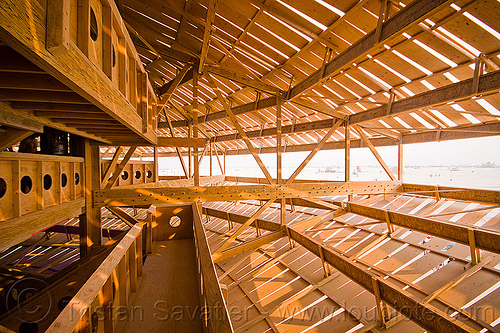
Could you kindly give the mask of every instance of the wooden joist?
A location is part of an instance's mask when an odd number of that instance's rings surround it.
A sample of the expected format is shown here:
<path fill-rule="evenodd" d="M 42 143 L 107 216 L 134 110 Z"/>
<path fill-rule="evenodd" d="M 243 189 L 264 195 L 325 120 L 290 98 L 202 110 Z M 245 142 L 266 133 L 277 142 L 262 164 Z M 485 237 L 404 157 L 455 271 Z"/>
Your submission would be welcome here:
<path fill-rule="evenodd" d="M 334 195 L 377 194 L 396 191 L 401 185 L 397 182 L 390 181 L 366 182 L 359 182 L 302 183 L 286 185 L 247 185 L 225 186 L 191 187 L 173 187 L 155 188 L 144 186 L 139 187 L 108 189 L 94 191 L 94 206 L 99 207 L 104 205 L 117 206 L 125 206 L 164 203 L 195 202 L 251 200 L 267 200 L 272 199 L 313 197 Z"/>
<path fill-rule="evenodd" d="M 202 138 L 194 138 L 174 137 L 158 137 L 157 140 L 157 145 L 155 146 L 162 147 L 193 147 L 202 148 L 206 145 L 207 141 L 206 139 Z"/>

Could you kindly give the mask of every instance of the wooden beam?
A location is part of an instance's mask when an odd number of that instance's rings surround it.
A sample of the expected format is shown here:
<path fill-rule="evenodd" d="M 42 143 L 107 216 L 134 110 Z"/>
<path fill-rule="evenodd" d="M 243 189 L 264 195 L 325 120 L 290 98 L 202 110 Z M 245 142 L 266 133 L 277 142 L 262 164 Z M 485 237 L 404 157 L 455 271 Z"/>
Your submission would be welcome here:
<path fill-rule="evenodd" d="M 224 251 L 220 253 L 214 253 L 212 256 L 214 263 L 220 262 L 246 252 L 252 250 L 256 249 L 266 244 L 270 243 L 279 239 L 283 237 L 284 235 L 282 231 L 277 231 L 264 236 L 259 237 L 243 243 L 239 245 L 228 250 Z"/>
<path fill-rule="evenodd" d="M 8 148 L 18 143 L 29 136 L 33 134 L 34 132 L 22 130 L 14 128 L 7 128 L 2 132 L 0 132 L 0 151 L 3 151 Z"/>
<path fill-rule="evenodd" d="M 214 251 L 213 255 L 219 255 L 226 248 L 242 233 L 273 203 L 274 203 L 274 199 L 270 199 L 262 206 L 244 223 L 243 224 L 240 228 L 230 235 L 230 236 L 223 244 L 219 246 L 215 252 Z"/>
<path fill-rule="evenodd" d="M 84 169 L 85 167 L 84 187 L 85 209 L 84 218 L 80 219 L 80 227 L 81 231 L 80 246 L 82 253 L 85 254 L 93 247 L 101 245 L 101 209 L 93 206 L 93 191 L 100 189 L 101 183 L 101 168 L 99 147 L 96 143 L 86 139 L 84 151 L 85 152 Z"/>
<path fill-rule="evenodd" d="M 179 147 L 176 147 L 176 152 L 179 159 L 186 178 L 190 178 L 190 177 L 180 150 Z M 170 120 L 168 116 L 168 112 L 165 110 L 164 109 L 164 113 L 168 124 L 171 137 L 175 137 L 173 128 Z"/>
<path fill-rule="evenodd" d="M 70 35 L 70 0 L 57 0 L 55 1 L 50 1 L 47 5 L 47 32 L 46 47 L 48 51 L 54 55 L 64 53 L 69 51 Z"/>
<path fill-rule="evenodd" d="M 118 207 L 114 207 L 109 206 L 105 207 L 113 214 L 126 223 L 129 227 L 133 227 L 135 224 L 139 223 L 136 219 Z"/>
<path fill-rule="evenodd" d="M 324 136 L 321 141 L 317 144 L 311 152 L 301 164 L 294 172 L 287 181 L 285 185 L 288 185 L 294 181 L 294 180 L 307 165 L 310 161 L 315 155 L 323 146 L 331 136 L 337 129 L 341 124 L 343 122 L 339 119 L 330 129 Z"/>
<path fill-rule="evenodd" d="M 222 103 L 227 114 L 240 135 L 245 142 L 248 148 L 261 169 L 265 176 L 268 180 L 270 184 L 274 183 L 272 177 L 262 161 L 258 155 L 250 140 L 246 135 L 242 127 L 240 126 L 236 117 L 233 113 L 230 107 L 217 86 L 214 81 L 208 73 L 207 78 L 209 83 L 216 94 L 219 101 Z"/>
<path fill-rule="evenodd" d="M 374 146 L 369 139 L 364 131 L 361 127 L 357 125 L 353 125 L 353 127 L 358 133 L 362 139 L 363 141 L 368 147 L 379 163 L 392 181 L 396 180 L 396 177 L 395 177 L 390 169 L 380 155 Z"/>
<path fill-rule="evenodd" d="M 122 160 L 118 166 L 113 170 L 113 174 L 106 184 L 105 189 L 111 189 L 114 185 L 114 184 L 120 175 L 135 151 L 137 147 L 138 146 L 131 146 Z"/>
<path fill-rule="evenodd" d="M 198 68 L 198 73 L 202 73 L 205 65 L 205 61 L 208 54 L 210 41 L 210 37 L 214 32 L 212 28 L 212 25 L 215 19 L 215 16 L 219 0 L 209 0 L 207 8 L 207 13 L 206 15 L 204 35 L 203 40 Z"/>
<path fill-rule="evenodd" d="M 38 122 L 32 120 L 13 113 L 7 112 L 0 112 L 0 124 L 26 131 L 41 133 L 43 132 L 43 125 Z M 1 104 L 0 107 L 1 109 Z"/>
<path fill-rule="evenodd" d="M 276 87 L 262 82 L 258 80 L 254 80 L 237 74 L 224 69 L 218 66 L 214 65 L 205 65 L 205 69 L 209 72 L 217 76 L 225 78 L 235 82 L 260 91 L 272 94 L 277 95 L 281 93 L 280 89 Z"/>
<path fill-rule="evenodd" d="M 207 140 L 203 138 L 195 138 L 173 137 L 158 137 L 157 140 L 157 145 L 155 146 L 162 147 L 190 147 L 203 148 L 206 144 Z"/>
<path fill-rule="evenodd" d="M 108 168 L 107 168 L 101 181 L 101 188 L 103 188 L 108 181 L 111 175 L 111 174 L 115 168 L 117 163 L 120 156 L 123 151 L 123 147 L 119 146 L 116 150 L 111 161 L 110 162 Z"/>
<path fill-rule="evenodd" d="M 193 92 L 192 111 L 193 125 L 192 129 L 193 135 L 193 139 L 196 140 L 198 139 L 198 80 L 198 72 L 194 71 L 193 76 Z M 193 172 L 194 184 L 195 186 L 199 186 L 199 169 L 198 150 L 198 146 L 193 146 L 193 158 L 194 174 Z M 203 145 L 206 146 L 206 140 Z"/>
<path fill-rule="evenodd" d="M 221 289 L 215 269 L 214 263 L 211 256 L 205 231 L 201 219 L 201 213 L 196 204 L 193 204 L 193 223 L 195 242 L 197 249 L 198 272 L 201 276 L 200 283 L 203 291 L 202 298 L 202 304 L 206 304 L 211 309 L 217 309 L 217 316 L 211 315 L 208 322 L 212 332 L 230 333 L 234 332 L 228 312 L 227 305 L 223 297 Z M 204 299 L 207 303 L 203 302 Z"/>
<path fill-rule="evenodd" d="M 76 200 L 57 205 L 18 217 L 2 221 L 0 224 L 0 252 L 29 238 L 34 234 L 40 231 L 50 227 L 70 217 L 76 217 L 81 214 L 85 207 L 85 198 L 81 198 Z"/>
<path fill-rule="evenodd" d="M 469 233 L 470 227 L 449 222 L 429 218 L 425 218 L 416 216 L 358 204 L 352 203 L 347 203 L 346 208 L 349 212 L 379 220 L 386 221 L 386 216 L 389 216 L 391 224 L 418 231 L 431 235 L 463 244 L 469 246 Z M 500 233 L 480 228 L 474 229 L 475 240 L 475 244 L 477 248 L 500 254 Z"/>
<path fill-rule="evenodd" d="M 191 67 L 191 65 L 187 64 L 181 70 L 173 80 L 171 84 L 169 85 L 167 90 L 163 93 L 161 95 L 160 103 L 158 104 L 165 106 L 168 102 L 175 91 L 180 84 L 182 80 Z M 158 115 L 161 111 L 161 108 L 160 108 L 157 113 Z"/>
<path fill-rule="evenodd" d="M 361 181 L 357 182 L 338 182 L 316 183 L 293 183 L 285 187 L 281 185 L 246 185 L 224 186 L 152 188 L 144 184 L 129 189 L 125 188 L 107 189 L 94 191 L 94 204 L 98 207 L 105 205 L 116 206 L 127 206 L 140 204 L 156 204 L 160 202 L 168 203 L 191 202 L 224 201 L 251 200 L 267 200 L 275 198 L 301 198 L 336 195 L 353 195 L 357 194 L 370 195 L 399 191 L 400 183 L 391 181 Z"/>
<path fill-rule="evenodd" d="M 467 201 L 479 202 L 498 205 L 500 202 L 500 192 L 492 190 L 476 189 L 453 187 L 439 186 L 439 196 L 442 198 Z M 419 195 L 435 197 L 436 190 L 436 186 L 428 185 L 409 184 L 405 183 L 401 187 L 401 192 L 405 193 L 409 192 L 414 193 Z"/>
<path fill-rule="evenodd" d="M 415 0 L 399 11 L 384 23 L 380 35 L 379 42 L 376 37 L 376 29 L 370 32 L 329 62 L 324 69 L 320 68 L 301 82 L 295 85 L 290 91 L 289 98 L 293 101 L 303 93 L 321 83 L 327 78 L 332 76 L 353 63 L 370 52 L 376 47 L 385 43 L 409 28 L 417 24 L 450 4 L 451 0 Z M 256 110 L 252 102 L 232 108 L 235 115 L 253 111 Z M 276 101 L 274 97 L 262 99 L 257 108 L 258 109 L 276 106 Z M 201 119 L 200 123 L 204 121 L 210 121 L 227 117 L 227 113 L 223 111 L 212 113 L 207 119 Z M 478 91 L 481 92 L 481 83 Z"/>
<path fill-rule="evenodd" d="M 319 257 L 321 256 L 319 248 L 323 253 L 326 262 L 348 277 L 371 293 L 375 293 L 373 279 L 377 279 L 380 296 L 380 299 L 386 302 L 395 309 L 421 326 L 431 332 L 460 332 L 469 333 L 474 332 L 470 327 L 451 317 L 435 307 L 421 301 L 408 292 L 384 280 L 379 278 L 373 273 L 357 263 L 336 252 L 329 247 L 306 235 L 297 231 L 293 228 L 287 227 L 291 238 L 299 244 Z"/>

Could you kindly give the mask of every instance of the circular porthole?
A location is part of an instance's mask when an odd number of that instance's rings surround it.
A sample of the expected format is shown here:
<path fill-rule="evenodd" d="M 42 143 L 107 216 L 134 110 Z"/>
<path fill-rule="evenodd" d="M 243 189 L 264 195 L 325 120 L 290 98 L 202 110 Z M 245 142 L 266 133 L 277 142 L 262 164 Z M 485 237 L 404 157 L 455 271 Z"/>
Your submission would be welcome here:
<path fill-rule="evenodd" d="M 147 179 L 148 178 L 151 178 L 152 177 L 152 173 L 149 169 L 146 174 Z"/>
<path fill-rule="evenodd" d="M 66 187 L 68 179 L 66 174 L 64 172 L 61 176 L 61 185 L 62 187 Z"/>
<path fill-rule="evenodd" d="M 52 178 L 49 174 L 45 174 L 43 178 L 43 187 L 45 190 L 49 190 L 51 188 L 52 184 Z"/>
<path fill-rule="evenodd" d="M 94 11 L 92 7 L 90 9 L 90 36 L 93 41 L 96 41 L 98 37 L 98 26 L 96 16 Z"/>
<path fill-rule="evenodd" d="M 129 176 L 129 173 L 127 171 L 123 171 L 121 175 L 122 180 L 127 180 Z"/>
<path fill-rule="evenodd" d="M 22 193 L 27 194 L 31 191 L 32 187 L 32 179 L 28 176 L 24 176 L 21 180 L 21 189 Z"/>
<path fill-rule="evenodd" d="M 142 174 L 140 171 L 136 171 L 135 173 L 135 177 L 136 179 L 140 179 Z"/>
<path fill-rule="evenodd" d="M 75 173 L 75 185 L 78 185 L 80 181 L 80 177 L 79 173 Z"/>
<path fill-rule="evenodd" d="M 181 218 L 179 216 L 175 215 L 169 219 L 169 225 L 174 228 L 179 227 L 181 223 Z"/>
<path fill-rule="evenodd" d="M 7 185 L 4 179 L 2 178 L 0 178 L 0 198 L 2 198 L 6 193 Z"/>

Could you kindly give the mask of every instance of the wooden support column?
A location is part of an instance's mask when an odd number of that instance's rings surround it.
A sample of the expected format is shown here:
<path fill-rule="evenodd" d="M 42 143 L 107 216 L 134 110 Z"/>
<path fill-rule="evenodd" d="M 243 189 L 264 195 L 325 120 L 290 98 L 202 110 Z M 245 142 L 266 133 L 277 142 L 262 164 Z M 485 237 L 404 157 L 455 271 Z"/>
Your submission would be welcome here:
<path fill-rule="evenodd" d="M 192 148 L 190 147 L 188 147 L 188 175 L 187 177 L 188 179 L 192 177 L 193 173 L 192 153 Z M 192 120 L 190 120 L 188 126 L 188 138 L 191 138 L 192 136 Z"/>
<path fill-rule="evenodd" d="M 157 183 L 159 180 L 159 166 L 158 151 L 158 147 L 154 147 L 154 152 L 153 177 L 153 182 Z"/>
<path fill-rule="evenodd" d="M 101 208 L 93 206 L 93 191 L 100 189 L 101 182 L 100 177 L 100 161 L 99 146 L 95 143 L 86 138 L 85 143 L 85 181 L 84 185 L 85 189 L 85 214 L 80 215 L 80 248 L 81 254 L 85 255 L 92 247 L 101 245 Z"/>
<path fill-rule="evenodd" d="M 56 55 L 68 52 L 70 41 L 70 0 L 52 0 L 47 2 L 47 22 L 46 45 L 47 50 L 54 55 Z"/>
<path fill-rule="evenodd" d="M 403 151 L 402 134 L 400 138 L 398 141 L 398 181 L 403 181 L 403 170 L 404 166 L 403 159 Z"/>
<path fill-rule="evenodd" d="M 277 185 L 283 185 L 282 164 L 282 124 L 281 99 L 279 95 L 275 97 L 277 99 L 276 103 L 277 107 L 276 112 L 277 137 Z M 286 199 L 280 199 L 280 221 L 281 225 L 286 225 Z"/>
<path fill-rule="evenodd" d="M 213 154 L 212 150 L 213 146 L 213 144 L 210 140 L 209 145 L 211 146 L 209 147 L 210 159 L 209 176 L 213 176 Z"/>
<path fill-rule="evenodd" d="M 14 160 L 12 163 L 12 188 L 13 186 L 12 193 L 13 197 L 12 199 L 13 217 L 20 217 L 22 213 L 21 200 L 21 166 L 20 160 Z"/>
<path fill-rule="evenodd" d="M 351 168 L 350 163 L 350 157 L 351 135 L 349 121 L 349 117 L 344 123 L 345 129 L 345 182 L 349 182 L 351 173 L 350 168 Z M 352 195 L 348 195 L 348 201 L 352 201 L 353 197 Z"/>
<path fill-rule="evenodd" d="M 223 159 L 223 175 L 227 174 L 226 173 L 226 153 L 224 150 Z"/>
<path fill-rule="evenodd" d="M 198 137 L 198 74 L 195 69 L 193 72 L 193 107 L 192 111 L 193 123 L 193 136 L 196 140 Z M 195 146 L 193 147 L 194 151 L 193 157 L 194 159 L 194 186 L 199 186 L 199 167 L 198 152 L 198 148 Z"/>

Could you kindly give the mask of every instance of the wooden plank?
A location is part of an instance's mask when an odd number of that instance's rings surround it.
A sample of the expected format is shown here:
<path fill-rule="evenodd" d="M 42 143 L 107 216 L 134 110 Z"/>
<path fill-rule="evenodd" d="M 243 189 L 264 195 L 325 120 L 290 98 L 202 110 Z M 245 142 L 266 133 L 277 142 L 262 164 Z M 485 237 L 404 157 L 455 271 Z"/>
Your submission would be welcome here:
<path fill-rule="evenodd" d="M 133 227 L 138 221 L 133 217 L 118 207 L 113 207 L 107 206 L 106 208 L 113 214 L 115 215 L 128 225 L 129 227 Z"/>
<path fill-rule="evenodd" d="M 395 309 L 411 319 L 424 328 L 432 332 L 466 332 L 473 333 L 473 329 L 448 315 L 435 307 L 421 301 L 408 292 L 383 279 L 378 279 L 378 284 L 381 300 L 385 301 Z M 320 243 L 316 240 L 297 231 L 293 228 L 287 227 L 292 239 L 319 257 L 320 257 L 319 247 L 323 250 L 325 261 L 368 291 L 374 294 L 374 287 L 372 279 L 377 279 L 376 275 L 359 264 L 347 258 L 328 247 Z"/>
<path fill-rule="evenodd" d="M 284 235 L 282 231 L 277 231 L 264 236 L 259 237 L 255 239 L 245 242 L 237 246 L 227 250 L 220 253 L 214 253 L 212 256 L 214 263 L 220 262 L 246 252 L 252 250 L 256 249 L 266 244 L 270 243 L 279 239 Z"/>
<path fill-rule="evenodd" d="M 347 66 L 349 66 L 359 58 L 367 54 L 377 46 L 387 42 L 405 30 L 437 12 L 451 3 L 449 0 L 415 0 L 399 11 L 384 23 L 380 36 L 380 40 L 378 41 L 374 30 L 369 33 L 345 50 L 326 65 L 324 71 L 324 75 L 321 75 L 323 71 L 319 69 L 304 80 L 295 85 L 290 91 L 289 99 L 293 100 L 309 89 L 313 88 L 320 83 L 326 78 L 330 77 Z M 249 103 L 233 108 L 232 112 L 236 115 L 256 110 L 253 103 Z M 262 100 L 257 107 L 257 110 L 264 108 L 276 106 L 276 101 L 274 97 L 269 97 Z M 210 114 L 206 119 L 200 119 L 200 123 L 204 121 L 211 121 L 229 116 L 226 111 L 221 111 Z"/>
<path fill-rule="evenodd" d="M 257 153 L 251 142 L 244 132 L 235 115 L 232 111 L 226 100 L 225 100 L 216 84 L 208 73 L 207 78 L 211 87 L 217 95 L 218 100 L 222 103 L 227 114 L 240 135 L 245 142 L 247 146 L 254 158 L 257 162 L 260 168 L 271 185 L 273 182 L 272 177 Z"/>
<path fill-rule="evenodd" d="M 227 305 L 223 297 L 221 289 L 215 269 L 214 263 L 211 256 L 205 231 L 201 220 L 201 216 L 197 204 L 193 204 L 193 224 L 195 240 L 197 249 L 199 270 L 202 277 L 204 295 L 209 309 L 218 309 L 217 318 L 211 318 L 210 322 L 213 332 L 233 332 L 232 324 L 228 312 Z"/>
<path fill-rule="evenodd" d="M 29 136 L 33 134 L 35 132 L 30 131 L 22 130 L 14 128 L 7 128 L 2 132 L 0 134 L 0 151 L 3 151 L 8 148 L 18 143 Z"/>
<path fill-rule="evenodd" d="M 120 163 L 116 168 L 114 171 L 112 176 L 108 181 L 105 187 L 105 189 L 109 189 L 113 187 L 116 181 L 129 161 L 135 151 L 137 147 L 138 146 L 131 146 L 124 157 Z"/>
<path fill-rule="evenodd" d="M 470 226 L 464 225 L 428 218 L 421 217 L 362 205 L 354 203 L 346 203 L 346 210 L 353 213 L 383 221 L 387 220 L 385 215 L 389 216 L 391 224 L 418 231 L 431 235 L 463 244 L 469 245 L 469 234 Z M 480 228 L 474 229 L 475 243 L 477 248 L 500 254 L 500 233 Z"/>
<path fill-rule="evenodd" d="M 203 73 L 206 58 L 208 54 L 209 50 L 210 37 L 214 32 L 212 25 L 215 19 L 215 17 L 219 0 L 209 0 L 208 4 L 204 30 L 204 34 L 201 51 L 200 52 L 200 58 L 198 66 L 198 73 Z"/>
<path fill-rule="evenodd" d="M 358 133 L 362 139 L 363 141 L 368 147 L 377 160 L 391 180 L 395 181 L 396 179 L 392 172 L 373 145 L 362 128 L 356 125 L 353 125 L 353 127 Z"/>
<path fill-rule="evenodd" d="M 70 0 L 57 0 L 47 2 L 47 38 L 45 46 L 49 52 L 55 55 L 67 52 L 69 51 L 70 35 Z"/>
<path fill-rule="evenodd" d="M 215 65 L 205 65 L 205 69 L 210 73 L 220 77 L 225 78 L 242 85 L 256 89 L 256 90 L 276 95 L 281 93 L 279 88 L 262 82 L 258 80 L 249 79 L 248 77 L 239 75 L 235 73 L 229 71 Z"/>
<path fill-rule="evenodd" d="M 31 213 L 25 215 L 0 222 L 0 252 L 29 238 L 34 234 L 40 231 L 64 220 L 70 217 L 75 217 L 80 215 L 85 206 L 85 200 L 82 198 L 68 202 Z"/>
<path fill-rule="evenodd" d="M 108 166 L 101 181 L 101 188 L 103 188 L 108 181 L 112 173 L 116 168 L 116 165 L 121 154 L 123 150 L 123 147 L 119 146 L 116 150 L 111 161 L 110 161 Z"/>
<path fill-rule="evenodd" d="M 186 75 L 188 71 L 192 68 L 190 64 L 186 64 L 180 71 L 172 81 L 164 93 L 161 93 L 160 97 L 161 96 L 159 104 L 164 106 L 164 105 L 168 103 L 171 97 L 177 88 L 181 83 L 183 79 Z M 161 111 L 161 108 L 158 112 L 158 115 Z"/>
<path fill-rule="evenodd" d="M 207 140 L 203 138 L 195 138 L 173 137 L 158 137 L 157 140 L 158 141 L 156 146 L 161 147 L 184 147 L 201 148 L 205 147 Z"/>
<path fill-rule="evenodd" d="M 65 308 L 61 312 L 45 332 L 72 332 L 78 324 L 83 315 L 91 305 L 92 301 L 96 298 L 99 292 L 113 272 L 122 260 L 129 249 L 135 248 L 135 239 L 139 237 L 142 225 L 137 223 L 117 245 L 89 278 L 86 282 L 77 292 Z"/>
<path fill-rule="evenodd" d="M 172 187 L 154 188 L 144 184 L 137 187 L 98 190 L 94 192 L 94 204 L 98 207 L 105 205 L 118 206 L 127 206 L 140 204 L 156 204 L 160 202 L 168 203 L 191 202 L 224 201 L 251 200 L 266 200 L 277 198 L 301 198 L 336 195 L 367 195 L 380 194 L 397 191 L 401 183 L 390 181 L 360 181 L 356 182 L 301 183 L 285 186 L 281 185 L 246 185 L 224 186 L 190 187 Z"/>
<path fill-rule="evenodd" d="M 310 161 L 316 154 L 324 145 L 331 136 L 337 129 L 341 124 L 342 122 L 341 120 L 337 120 L 337 121 L 323 137 L 321 140 L 314 148 L 306 158 L 293 173 L 287 181 L 285 185 L 288 185 L 294 181 L 295 179 L 300 173 L 307 165 Z"/>
<path fill-rule="evenodd" d="M 26 131 L 36 132 L 39 133 L 43 132 L 43 125 L 38 122 L 32 120 L 13 113 L 7 112 L 0 112 L 0 124 Z"/>
<path fill-rule="evenodd" d="M 92 192 L 95 190 L 100 189 L 101 182 L 100 157 L 99 146 L 87 139 L 85 143 L 84 181 L 85 215 L 85 219 L 80 221 L 80 228 L 84 231 L 85 237 L 80 238 L 80 247 L 88 250 L 92 247 L 101 245 L 101 209 L 93 206 Z"/>
<path fill-rule="evenodd" d="M 458 200 L 478 202 L 493 204 L 500 204 L 500 192 L 492 190 L 474 189 L 454 187 L 439 186 L 439 196 L 442 198 Z M 435 197 L 436 187 L 431 185 L 405 184 L 402 184 L 401 192 L 412 192 L 421 195 Z"/>
<path fill-rule="evenodd" d="M 224 243 L 220 245 L 216 251 L 215 250 L 214 255 L 219 254 L 226 248 L 243 232 L 268 208 L 269 208 L 272 203 L 274 203 L 274 199 L 270 199 L 272 200 L 269 200 L 262 206 L 250 217 L 248 219 L 240 228 L 230 235 L 230 236 Z"/>

